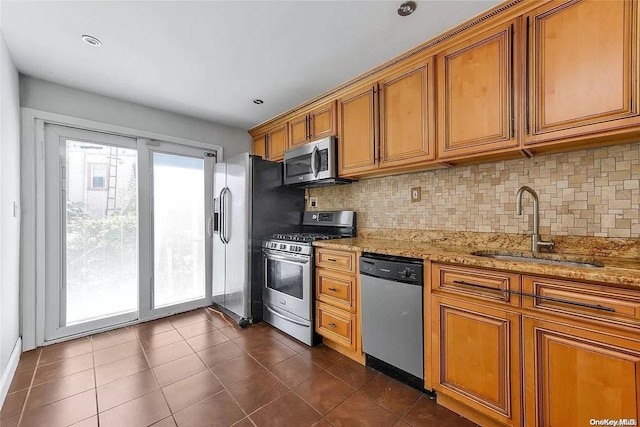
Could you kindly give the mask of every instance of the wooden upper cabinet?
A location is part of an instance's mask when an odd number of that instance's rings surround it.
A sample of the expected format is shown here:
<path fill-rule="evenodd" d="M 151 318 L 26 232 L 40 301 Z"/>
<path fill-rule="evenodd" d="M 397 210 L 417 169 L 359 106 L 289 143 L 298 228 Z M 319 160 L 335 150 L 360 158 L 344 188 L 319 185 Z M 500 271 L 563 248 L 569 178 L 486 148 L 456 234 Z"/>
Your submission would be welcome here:
<path fill-rule="evenodd" d="M 525 426 L 529 427 L 590 425 L 590 420 L 613 419 L 637 419 L 640 415 L 640 345 L 637 340 L 626 339 L 612 335 L 563 325 L 553 322 L 525 318 L 523 339 L 524 343 Z"/>
<path fill-rule="evenodd" d="M 602 1 L 587 0 L 575 1 L 555 1 L 538 8 L 526 15 L 528 30 L 528 69 L 526 81 L 528 110 L 526 127 L 525 144 L 555 141 L 573 137 L 619 130 L 626 127 L 640 124 L 638 112 L 639 91 L 638 34 L 638 2 L 634 0 Z"/>
<path fill-rule="evenodd" d="M 521 317 L 517 313 L 485 307 L 464 301 L 432 296 L 432 339 L 434 387 L 438 392 L 461 402 L 481 413 L 503 424 L 520 427 L 521 421 L 520 330 Z"/>
<path fill-rule="evenodd" d="M 351 176 L 360 173 L 377 169 L 377 113 L 375 107 L 376 88 L 372 85 L 351 92 L 338 99 L 338 168 L 339 176 Z"/>
<path fill-rule="evenodd" d="M 311 111 L 309 115 L 310 137 L 313 140 L 329 136 L 334 136 L 337 134 L 336 117 L 336 102 L 332 101 Z"/>
<path fill-rule="evenodd" d="M 267 132 L 266 136 L 267 150 L 267 160 L 277 161 L 282 160 L 284 152 L 288 145 L 288 140 L 287 123 L 285 122 Z"/>
<path fill-rule="evenodd" d="M 309 117 L 306 113 L 289 121 L 289 147 L 295 147 L 309 142 Z"/>
<path fill-rule="evenodd" d="M 439 158 L 443 159 L 466 156 L 519 146 L 515 126 L 518 101 L 514 86 L 519 77 L 519 68 L 513 65 L 518 63 L 519 55 L 518 43 L 514 42 L 520 36 L 520 19 L 516 19 L 461 42 L 440 53 L 437 58 L 439 100 L 438 107 L 438 128 Z"/>
<path fill-rule="evenodd" d="M 261 134 L 253 138 L 252 149 L 253 154 L 261 156 L 262 158 L 266 158 L 266 138 L 264 134 Z"/>
<path fill-rule="evenodd" d="M 434 64 L 432 57 L 413 66 L 397 72 L 378 82 L 380 107 L 380 167 L 394 167 L 399 165 L 412 164 L 435 159 L 435 95 Z"/>
<path fill-rule="evenodd" d="M 337 134 L 336 117 L 336 101 L 332 101 L 316 108 L 289 121 L 289 146 L 292 147 L 298 146 L 314 140 L 329 136 L 334 136 Z"/>

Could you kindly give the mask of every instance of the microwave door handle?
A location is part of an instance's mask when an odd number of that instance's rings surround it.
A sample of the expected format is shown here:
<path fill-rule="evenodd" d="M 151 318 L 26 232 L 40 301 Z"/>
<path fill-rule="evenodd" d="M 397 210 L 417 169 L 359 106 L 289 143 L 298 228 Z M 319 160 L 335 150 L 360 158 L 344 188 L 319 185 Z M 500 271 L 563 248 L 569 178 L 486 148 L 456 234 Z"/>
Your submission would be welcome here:
<path fill-rule="evenodd" d="M 319 168 L 317 164 L 318 155 L 319 151 L 317 145 L 316 146 L 315 145 L 311 154 L 311 167 L 314 178 L 317 178 L 319 172 L 318 170 Z"/>

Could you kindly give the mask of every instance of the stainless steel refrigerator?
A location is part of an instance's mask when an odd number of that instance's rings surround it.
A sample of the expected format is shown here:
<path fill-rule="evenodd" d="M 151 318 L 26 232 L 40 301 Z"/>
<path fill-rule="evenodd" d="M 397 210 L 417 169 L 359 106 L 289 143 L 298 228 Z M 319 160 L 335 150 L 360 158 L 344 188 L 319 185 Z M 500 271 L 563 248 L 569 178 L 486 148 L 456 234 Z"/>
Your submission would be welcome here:
<path fill-rule="evenodd" d="M 214 212 L 213 225 L 214 233 L 212 273 L 213 283 L 213 303 L 237 319 L 242 327 L 249 323 L 262 320 L 262 288 L 264 280 L 264 271 L 261 248 L 261 241 L 275 233 L 295 232 L 299 229 L 305 201 L 304 190 L 283 186 L 283 168 L 281 163 L 264 160 L 260 157 L 245 153 L 214 165 Z"/>

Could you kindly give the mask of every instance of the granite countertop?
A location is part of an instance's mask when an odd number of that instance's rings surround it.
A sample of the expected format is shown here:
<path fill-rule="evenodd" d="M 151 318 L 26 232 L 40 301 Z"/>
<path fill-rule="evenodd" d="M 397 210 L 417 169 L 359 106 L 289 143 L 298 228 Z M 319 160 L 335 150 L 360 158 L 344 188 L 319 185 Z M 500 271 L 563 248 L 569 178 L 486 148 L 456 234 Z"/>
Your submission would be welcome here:
<path fill-rule="evenodd" d="M 485 252 L 518 254 L 526 256 L 534 255 L 520 248 L 471 246 L 466 241 L 460 244 L 444 243 L 440 240 L 422 240 L 378 238 L 369 235 L 352 238 L 319 241 L 313 242 L 314 246 L 340 250 L 348 250 L 427 259 L 436 262 L 448 263 L 528 274 L 602 283 L 622 287 L 640 287 L 640 257 L 597 256 L 589 255 L 555 253 L 548 255 L 540 254 L 540 257 L 548 257 L 553 259 L 595 263 L 601 267 L 589 267 L 536 263 L 525 260 L 504 260 L 474 255 L 476 251 Z"/>

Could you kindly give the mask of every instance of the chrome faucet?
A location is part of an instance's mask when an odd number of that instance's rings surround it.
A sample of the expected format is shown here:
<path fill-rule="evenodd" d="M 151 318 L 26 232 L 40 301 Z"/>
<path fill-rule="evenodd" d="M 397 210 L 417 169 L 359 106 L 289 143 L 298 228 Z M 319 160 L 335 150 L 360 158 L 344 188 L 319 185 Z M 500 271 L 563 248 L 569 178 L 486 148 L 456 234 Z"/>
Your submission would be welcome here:
<path fill-rule="evenodd" d="M 522 186 L 516 193 L 516 215 L 522 215 L 522 197 L 525 192 L 530 193 L 533 199 L 533 208 L 534 212 L 533 223 L 533 230 L 531 246 L 531 251 L 536 253 L 540 251 L 540 247 L 545 247 L 551 250 L 554 246 L 554 241 L 545 241 L 539 240 L 539 201 L 537 193 L 531 188 L 527 186 Z"/>

